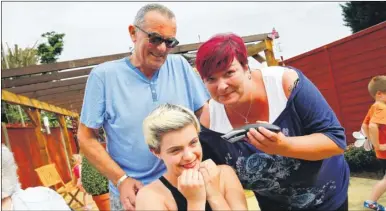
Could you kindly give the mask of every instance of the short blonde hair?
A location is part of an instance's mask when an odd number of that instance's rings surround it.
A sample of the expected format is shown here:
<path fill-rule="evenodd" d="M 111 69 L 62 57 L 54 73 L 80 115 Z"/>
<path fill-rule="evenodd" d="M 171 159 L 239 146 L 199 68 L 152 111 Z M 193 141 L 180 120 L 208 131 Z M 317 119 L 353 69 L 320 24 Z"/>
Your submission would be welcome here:
<path fill-rule="evenodd" d="M 375 96 L 378 91 L 385 92 L 386 92 L 386 75 L 380 75 L 372 78 L 368 85 L 368 90 L 370 94 L 374 99 L 375 97 Z"/>
<path fill-rule="evenodd" d="M 82 156 L 79 154 L 73 154 L 71 160 L 71 166 L 74 167 L 77 162 L 81 162 L 82 160 Z"/>
<path fill-rule="evenodd" d="M 188 109 L 182 106 L 170 104 L 164 104 L 159 106 L 147 116 L 143 122 L 143 129 L 145 140 L 149 147 L 151 149 L 158 153 L 160 152 L 160 146 L 162 138 L 166 133 L 174 131 L 179 130 L 187 126 L 192 124 L 196 129 L 199 134 L 200 130 L 200 125 L 198 120 L 194 113 Z"/>

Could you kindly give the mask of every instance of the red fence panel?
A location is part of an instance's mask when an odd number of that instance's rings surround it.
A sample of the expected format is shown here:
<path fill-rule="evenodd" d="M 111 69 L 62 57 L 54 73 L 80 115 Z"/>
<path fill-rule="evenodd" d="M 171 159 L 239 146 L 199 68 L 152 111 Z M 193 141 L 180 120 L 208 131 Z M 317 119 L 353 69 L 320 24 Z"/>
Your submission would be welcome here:
<path fill-rule="evenodd" d="M 6 126 L 12 153 L 13 152 L 18 169 L 19 180 L 23 189 L 30 187 L 34 187 L 42 185 L 34 169 L 42 165 L 42 161 L 40 157 L 39 146 L 35 131 L 33 127 L 23 127 L 19 125 L 13 125 L 9 124 Z M 72 173 L 68 166 L 65 150 L 65 146 L 63 145 L 62 136 L 60 132 L 60 128 L 51 128 L 51 134 L 45 134 L 47 142 L 47 147 L 51 163 L 55 163 L 58 171 L 65 183 L 66 182 L 70 182 Z M 69 130 L 70 143 L 72 148 L 72 151 L 69 158 L 77 151 L 71 130 Z M 2 131 L 2 143 L 6 144 L 4 134 Z"/>
<path fill-rule="evenodd" d="M 67 129 L 68 131 L 69 136 L 70 140 L 71 150 L 72 148 L 72 154 L 77 154 L 77 146 L 75 142 L 76 140 L 74 139 L 74 135 L 72 131 L 72 129 Z"/>
<path fill-rule="evenodd" d="M 47 142 L 47 146 L 51 162 L 56 164 L 56 167 L 63 180 L 65 183 L 70 181 L 71 179 L 71 172 L 68 165 L 66 154 L 66 149 L 64 143 L 63 145 L 62 135 L 60 131 L 60 128 L 51 128 L 51 134 L 49 134 L 45 133 L 46 138 Z M 69 155 L 69 158 L 71 158 L 71 155 Z"/>
<path fill-rule="evenodd" d="M 29 187 L 33 187 L 41 185 L 40 181 L 35 171 L 36 163 L 41 163 L 39 148 L 38 142 L 35 134 L 34 128 L 16 128 L 11 127 L 7 128 L 11 149 L 14 155 L 15 161 L 18 166 L 18 170 L 19 180 L 23 189 Z"/>
<path fill-rule="evenodd" d="M 359 130 L 368 109 L 374 101 L 370 96 L 367 90 L 367 86 L 371 78 L 377 75 L 386 74 L 386 21 L 382 23 L 337 41 L 305 53 L 289 59 L 285 61 L 286 65 L 295 67 L 301 70 L 319 89 L 337 115 L 339 120 L 346 130 L 347 142 L 352 143 L 353 141 L 352 132 Z"/>

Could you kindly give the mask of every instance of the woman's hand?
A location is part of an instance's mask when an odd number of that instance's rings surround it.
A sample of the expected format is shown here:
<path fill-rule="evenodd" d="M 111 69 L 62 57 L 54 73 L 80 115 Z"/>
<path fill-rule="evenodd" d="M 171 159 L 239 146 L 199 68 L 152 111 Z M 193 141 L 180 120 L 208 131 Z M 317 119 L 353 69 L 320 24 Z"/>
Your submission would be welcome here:
<path fill-rule="evenodd" d="M 268 154 L 284 155 L 287 150 L 288 150 L 290 146 L 290 142 L 284 134 L 280 132 L 279 133 L 275 133 L 268 130 L 262 127 L 258 127 L 258 132 L 255 128 L 250 129 L 248 133 L 247 134 L 248 140 L 247 141 L 258 149 Z"/>
<path fill-rule="evenodd" d="M 188 202 L 188 204 L 196 204 L 203 203 L 205 209 L 205 206 L 206 196 L 205 185 L 202 174 L 197 170 L 191 169 L 187 169 L 189 170 L 184 170 L 180 176 L 178 178 L 178 189 L 184 196 Z"/>
<path fill-rule="evenodd" d="M 211 200 L 209 199 L 217 196 L 221 195 L 220 188 L 220 171 L 216 164 L 210 159 L 208 159 L 201 163 L 200 166 L 199 170 L 203 177 L 205 184 L 206 193 L 207 197 L 207 200 Z"/>

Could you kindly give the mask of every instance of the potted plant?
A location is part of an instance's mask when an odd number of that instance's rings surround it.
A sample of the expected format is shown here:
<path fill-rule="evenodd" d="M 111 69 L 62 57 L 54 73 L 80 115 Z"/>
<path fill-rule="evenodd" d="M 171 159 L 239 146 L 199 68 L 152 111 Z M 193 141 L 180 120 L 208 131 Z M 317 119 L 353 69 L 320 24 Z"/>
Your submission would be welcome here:
<path fill-rule="evenodd" d="M 97 206 L 100 211 L 109 210 L 110 210 L 109 190 L 108 187 L 108 179 L 101 174 L 100 173 L 92 164 L 90 164 L 88 160 L 83 156 L 82 161 L 81 175 L 82 183 L 85 190 L 91 195 Z"/>

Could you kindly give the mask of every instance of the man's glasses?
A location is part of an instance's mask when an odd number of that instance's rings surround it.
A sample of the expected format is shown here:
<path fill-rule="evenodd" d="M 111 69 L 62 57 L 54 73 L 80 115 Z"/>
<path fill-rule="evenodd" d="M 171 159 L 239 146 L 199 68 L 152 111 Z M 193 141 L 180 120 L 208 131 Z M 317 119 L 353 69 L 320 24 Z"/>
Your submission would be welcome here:
<path fill-rule="evenodd" d="M 161 45 L 164 41 L 167 48 L 172 48 L 176 47 L 179 43 L 179 41 L 175 38 L 164 38 L 159 34 L 155 32 L 147 32 L 141 28 L 136 25 L 133 25 L 137 28 L 148 35 L 149 41 L 151 44 L 156 45 Z"/>

